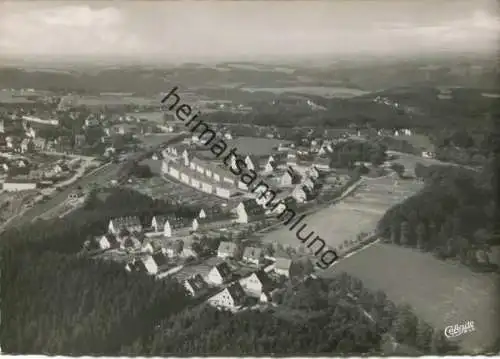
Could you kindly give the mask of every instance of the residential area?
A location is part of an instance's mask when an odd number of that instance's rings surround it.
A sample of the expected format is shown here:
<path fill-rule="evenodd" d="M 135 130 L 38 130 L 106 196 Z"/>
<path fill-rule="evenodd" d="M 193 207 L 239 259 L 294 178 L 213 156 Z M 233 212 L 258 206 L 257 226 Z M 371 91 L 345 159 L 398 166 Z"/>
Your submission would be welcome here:
<path fill-rule="evenodd" d="M 210 12 L 203 2 L 73 2 L 12 2 L 0 9 L 0 352 L 11 355 L 174 357 L 310 356 L 395 357 L 497 355 L 500 351 L 498 288 L 500 269 L 500 221 L 497 200 L 498 107 L 498 64 L 491 48 L 500 19 L 492 7 L 478 2 L 442 3 L 377 0 L 373 2 L 210 2 Z M 454 36 L 439 36 L 443 29 Z"/>

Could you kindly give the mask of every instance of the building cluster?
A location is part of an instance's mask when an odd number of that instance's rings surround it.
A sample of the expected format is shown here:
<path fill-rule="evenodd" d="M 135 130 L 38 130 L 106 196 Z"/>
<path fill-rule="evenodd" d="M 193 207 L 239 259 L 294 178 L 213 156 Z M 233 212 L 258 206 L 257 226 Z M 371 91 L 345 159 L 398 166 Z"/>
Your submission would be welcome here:
<path fill-rule="evenodd" d="M 262 161 L 262 159 L 249 155 L 242 157 L 232 156 L 226 165 L 203 159 L 194 155 L 187 148 L 169 147 L 163 153 L 162 174 L 170 177 L 209 195 L 214 195 L 226 199 L 230 199 L 240 195 L 248 195 L 250 191 L 254 197 L 261 197 L 255 182 L 252 188 L 248 188 L 247 184 L 243 182 L 240 176 L 235 176 L 229 168 L 236 169 L 238 159 L 246 164 L 246 169 L 254 171 L 258 174 L 260 180 L 264 182 L 266 186 L 278 192 L 288 191 L 299 202 L 305 202 L 310 196 L 315 186 L 315 180 L 320 176 L 320 172 L 329 167 L 322 161 L 309 163 L 307 168 L 303 166 L 301 174 L 295 167 L 299 167 L 298 163 L 294 161 L 293 154 L 280 153 L 270 155 Z M 260 189 L 266 188 L 260 185 Z"/>
<path fill-rule="evenodd" d="M 14 191 L 29 190 L 49 186 L 62 179 L 70 177 L 73 173 L 80 165 L 81 160 L 77 158 L 70 160 L 60 159 L 55 162 L 47 163 L 38 163 L 29 156 L 14 154 L 8 154 L 2 153 L 0 156 L 0 178 L 3 182 L 0 189 L 7 191 Z"/>

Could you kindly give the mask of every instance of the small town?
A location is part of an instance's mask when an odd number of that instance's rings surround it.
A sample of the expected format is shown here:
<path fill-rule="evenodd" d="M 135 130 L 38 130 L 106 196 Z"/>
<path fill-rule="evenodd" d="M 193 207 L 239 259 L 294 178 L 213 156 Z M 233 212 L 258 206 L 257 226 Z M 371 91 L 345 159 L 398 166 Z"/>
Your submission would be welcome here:
<path fill-rule="evenodd" d="M 498 87 L 499 66 L 491 49 L 500 18 L 488 5 L 466 2 L 443 4 L 378 0 L 371 2 L 209 2 L 128 1 L 124 2 L 12 2 L 0 7 L 0 353 L 10 355 L 182 357 L 186 356 L 395 357 L 496 355 L 500 352 L 498 290 L 500 267 L 500 223 L 498 205 Z"/>

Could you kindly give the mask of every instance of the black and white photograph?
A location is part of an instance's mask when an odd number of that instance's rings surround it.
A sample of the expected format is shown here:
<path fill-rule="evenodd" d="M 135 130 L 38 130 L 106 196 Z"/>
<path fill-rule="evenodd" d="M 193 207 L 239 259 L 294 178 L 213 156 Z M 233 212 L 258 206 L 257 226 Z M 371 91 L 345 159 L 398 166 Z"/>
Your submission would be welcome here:
<path fill-rule="evenodd" d="M 142 357 L 312 357 L 392 357 L 500 355 L 500 4 L 493 0 L 179 0 L 78 0 L 52 1 L 0 0 L 0 353 L 4 355 Z"/>

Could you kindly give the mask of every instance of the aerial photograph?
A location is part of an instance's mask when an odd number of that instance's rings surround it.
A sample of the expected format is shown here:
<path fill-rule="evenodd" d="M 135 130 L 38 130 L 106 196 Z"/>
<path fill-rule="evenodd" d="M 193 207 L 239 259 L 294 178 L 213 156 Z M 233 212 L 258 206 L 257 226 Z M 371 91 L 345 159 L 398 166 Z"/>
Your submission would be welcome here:
<path fill-rule="evenodd" d="M 298 357 L 500 355 L 500 6 L 495 0 L 269 0 L 144 1 L 140 0 L 0 1 L 0 354 L 5 355 L 123 356 L 263 356 Z"/>

